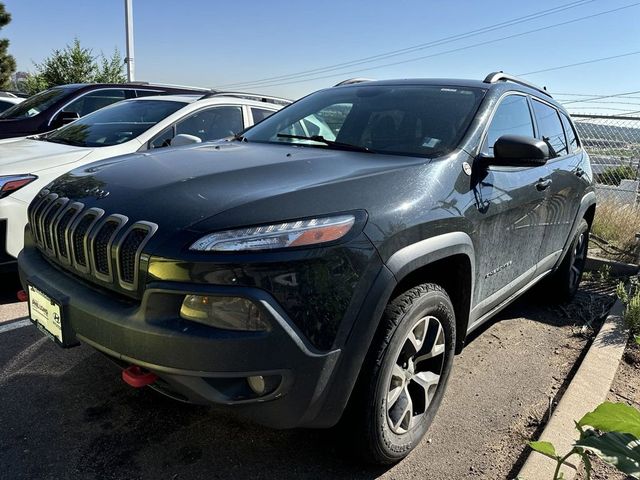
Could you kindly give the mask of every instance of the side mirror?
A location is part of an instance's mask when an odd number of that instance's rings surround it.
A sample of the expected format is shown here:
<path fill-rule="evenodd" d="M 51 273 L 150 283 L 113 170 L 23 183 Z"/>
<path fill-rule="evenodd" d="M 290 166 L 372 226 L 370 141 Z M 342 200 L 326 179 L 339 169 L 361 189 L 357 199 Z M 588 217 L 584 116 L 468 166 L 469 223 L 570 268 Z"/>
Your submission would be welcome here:
<path fill-rule="evenodd" d="M 170 146 L 183 146 L 193 144 L 200 143 L 202 142 L 201 138 L 193 135 L 185 134 L 178 134 L 170 140 Z"/>
<path fill-rule="evenodd" d="M 550 157 L 549 148 L 547 144 L 542 140 L 527 136 L 513 135 L 503 135 L 494 143 L 494 156 L 491 158 L 485 158 L 485 162 L 490 165 L 505 166 L 527 166 L 532 167 L 544 165 Z"/>
<path fill-rule="evenodd" d="M 80 118 L 80 116 L 77 112 L 65 111 L 60 111 L 53 119 L 51 125 L 52 127 L 57 128 L 72 122 Z"/>

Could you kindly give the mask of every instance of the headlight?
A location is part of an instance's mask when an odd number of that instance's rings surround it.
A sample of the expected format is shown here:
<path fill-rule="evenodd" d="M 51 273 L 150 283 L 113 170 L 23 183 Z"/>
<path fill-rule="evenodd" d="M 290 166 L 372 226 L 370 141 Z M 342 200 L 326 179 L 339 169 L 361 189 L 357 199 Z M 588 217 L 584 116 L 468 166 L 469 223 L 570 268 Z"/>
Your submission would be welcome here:
<path fill-rule="evenodd" d="M 12 193 L 28 184 L 37 179 L 37 176 L 28 174 L 21 174 L 23 175 L 18 175 L 0 176 L 0 199 Z"/>
<path fill-rule="evenodd" d="M 191 245 L 190 249 L 198 251 L 251 251 L 303 246 L 319 244 L 337 240 L 341 238 L 348 233 L 354 224 L 356 218 L 352 215 L 339 215 L 337 216 L 325 217 L 233 230 L 229 230 L 206 235 Z"/>
<path fill-rule="evenodd" d="M 270 331 L 270 325 L 262 309 L 253 302 L 247 299 L 238 297 L 186 295 L 180 310 L 180 316 L 184 319 L 226 330 L 255 331 Z"/>

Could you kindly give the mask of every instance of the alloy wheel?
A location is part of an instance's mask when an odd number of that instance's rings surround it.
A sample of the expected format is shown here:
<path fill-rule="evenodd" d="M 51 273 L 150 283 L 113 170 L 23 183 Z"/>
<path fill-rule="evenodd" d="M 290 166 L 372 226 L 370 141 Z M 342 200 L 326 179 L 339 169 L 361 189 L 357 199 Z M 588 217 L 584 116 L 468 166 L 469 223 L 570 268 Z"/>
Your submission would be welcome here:
<path fill-rule="evenodd" d="M 410 330 L 403 342 L 392 369 L 386 400 L 387 421 L 391 431 L 397 434 L 403 434 L 411 430 L 427 411 L 439 385 L 445 356 L 445 334 L 440 322 L 435 316 L 426 316 L 419 319 Z"/>

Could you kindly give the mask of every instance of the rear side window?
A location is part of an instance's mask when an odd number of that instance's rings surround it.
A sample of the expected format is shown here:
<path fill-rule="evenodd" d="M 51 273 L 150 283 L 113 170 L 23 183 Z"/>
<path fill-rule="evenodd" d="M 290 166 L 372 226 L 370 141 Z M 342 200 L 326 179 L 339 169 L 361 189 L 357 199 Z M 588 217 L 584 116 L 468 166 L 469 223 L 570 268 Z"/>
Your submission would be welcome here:
<path fill-rule="evenodd" d="M 253 123 L 257 123 L 263 120 L 269 116 L 274 113 L 274 111 L 265 109 L 251 107 L 251 110 L 253 118 Z"/>
<path fill-rule="evenodd" d="M 166 93 L 162 91 L 149 90 L 145 90 L 141 89 L 139 90 L 135 90 L 137 98 L 138 97 L 143 97 L 150 96 L 163 95 Z"/>
<path fill-rule="evenodd" d="M 3 111 L 8 108 L 14 105 L 13 103 L 6 101 L 0 100 L 0 111 Z"/>
<path fill-rule="evenodd" d="M 552 158 L 557 156 L 566 155 L 568 152 L 564 131 L 559 115 L 556 109 L 548 105 L 533 99 L 533 107 L 538 127 L 538 137 L 542 139 L 549 146 L 550 154 Z"/>
<path fill-rule="evenodd" d="M 493 156 L 493 150 L 495 142 L 503 135 L 519 135 L 533 137 L 534 133 L 533 123 L 528 103 L 526 97 L 519 95 L 510 95 L 502 100 L 495 112 L 488 130 L 484 149 L 482 152 Z"/>
<path fill-rule="evenodd" d="M 570 152 L 575 152 L 578 148 L 578 144 L 577 135 L 572 123 L 567 116 L 561 113 L 561 117 L 565 132 Z"/>

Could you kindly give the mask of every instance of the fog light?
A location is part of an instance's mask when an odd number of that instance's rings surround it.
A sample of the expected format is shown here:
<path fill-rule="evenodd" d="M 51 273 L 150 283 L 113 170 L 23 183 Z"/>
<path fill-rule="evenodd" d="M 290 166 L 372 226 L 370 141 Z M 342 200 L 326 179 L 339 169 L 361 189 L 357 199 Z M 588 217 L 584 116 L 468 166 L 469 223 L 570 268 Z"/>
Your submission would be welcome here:
<path fill-rule="evenodd" d="M 266 385 L 265 380 L 263 376 L 257 375 L 259 376 L 251 376 L 247 378 L 248 385 L 255 394 L 259 395 L 263 395 L 266 389 Z"/>
<path fill-rule="evenodd" d="M 262 308 L 250 300 L 238 297 L 186 295 L 180 310 L 180 316 L 184 319 L 222 329 L 241 331 L 270 331 L 270 325 Z"/>

